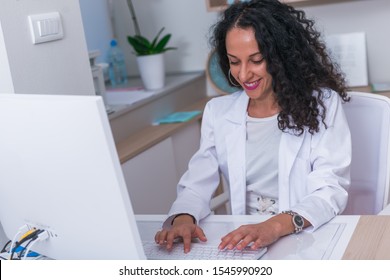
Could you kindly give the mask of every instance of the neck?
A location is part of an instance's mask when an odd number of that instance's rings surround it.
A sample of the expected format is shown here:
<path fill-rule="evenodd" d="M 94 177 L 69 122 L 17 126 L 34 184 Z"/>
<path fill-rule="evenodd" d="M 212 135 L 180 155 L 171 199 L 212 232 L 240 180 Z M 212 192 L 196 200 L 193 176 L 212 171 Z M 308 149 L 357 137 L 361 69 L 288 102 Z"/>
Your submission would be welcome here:
<path fill-rule="evenodd" d="M 280 112 L 280 108 L 277 103 L 275 99 L 270 100 L 263 100 L 261 101 L 253 99 L 250 99 L 249 102 L 247 110 L 248 114 L 250 117 L 259 118 L 264 118 L 272 116 L 279 113 Z"/>

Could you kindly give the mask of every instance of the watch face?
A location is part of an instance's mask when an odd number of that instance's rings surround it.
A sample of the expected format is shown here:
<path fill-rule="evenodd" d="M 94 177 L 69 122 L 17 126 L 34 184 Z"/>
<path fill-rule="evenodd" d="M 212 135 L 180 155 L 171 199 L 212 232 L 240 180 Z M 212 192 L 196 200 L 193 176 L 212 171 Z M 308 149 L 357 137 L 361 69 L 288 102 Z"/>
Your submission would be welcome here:
<path fill-rule="evenodd" d="M 294 215 L 293 218 L 294 224 L 298 227 L 302 228 L 304 224 L 304 220 L 303 220 L 302 216 L 298 215 Z"/>

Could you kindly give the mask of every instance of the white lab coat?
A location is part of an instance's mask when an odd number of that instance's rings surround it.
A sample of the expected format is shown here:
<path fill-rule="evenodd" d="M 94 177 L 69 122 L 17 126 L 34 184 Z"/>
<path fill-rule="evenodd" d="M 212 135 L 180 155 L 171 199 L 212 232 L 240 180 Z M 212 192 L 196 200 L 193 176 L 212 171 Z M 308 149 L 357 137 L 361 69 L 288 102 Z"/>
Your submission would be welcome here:
<path fill-rule="evenodd" d="M 350 133 L 339 95 L 332 91 L 325 91 L 327 97 L 324 102 L 327 109 L 325 121 L 327 128 L 320 121 L 320 131 L 312 135 L 307 131 L 298 137 L 291 132 L 282 133 L 279 149 L 279 210 L 292 210 L 300 214 L 311 222 L 314 230 L 344 210 L 346 206 L 348 196 L 347 191 L 350 183 L 351 139 Z M 245 92 L 241 91 L 233 94 L 214 98 L 208 102 L 205 108 L 202 121 L 201 138 L 200 148 L 190 160 L 188 170 L 182 177 L 177 188 L 178 195 L 168 215 L 172 216 L 179 213 L 188 213 L 194 216 L 198 221 L 210 214 L 210 200 L 219 183 L 219 171 L 223 174 L 229 184 L 232 214 L 241 215 L 246 213 L 246 161 L 245 157 L 246 137 L 246 113 L 249 99 Z"/>

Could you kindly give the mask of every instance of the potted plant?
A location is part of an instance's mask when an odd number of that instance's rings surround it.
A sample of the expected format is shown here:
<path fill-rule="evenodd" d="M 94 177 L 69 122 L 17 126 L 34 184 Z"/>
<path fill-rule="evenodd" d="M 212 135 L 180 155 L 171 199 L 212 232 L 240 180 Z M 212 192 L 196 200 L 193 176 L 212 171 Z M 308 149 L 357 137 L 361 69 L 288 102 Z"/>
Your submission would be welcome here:
<path fill-rule="evenodd" d="M 167 34 L 161 38 L 160 37 L 164 30 L 164 26 L 157 34 L 152 41 L 139 34 L 132 36 L 127 37 L 129 43 L 132 47 L 137 58 L 137 62 L 141 77 L 144 84 L 145 89 L 150 90 L 160 89 L 164 86 L 165 80 L 164 52 L 175 49 L 177 48 L 172 47 L 166 47 L 171 37 L 171 34 Z"/>

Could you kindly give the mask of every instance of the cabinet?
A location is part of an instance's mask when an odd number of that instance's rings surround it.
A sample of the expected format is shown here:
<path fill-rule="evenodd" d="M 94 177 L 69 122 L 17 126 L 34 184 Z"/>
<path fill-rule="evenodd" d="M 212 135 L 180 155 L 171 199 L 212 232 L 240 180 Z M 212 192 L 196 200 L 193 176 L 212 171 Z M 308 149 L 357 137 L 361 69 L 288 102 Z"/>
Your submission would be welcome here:
<path fill-rule="evenodd" d="M 125 104 L 121 106 L 112 107 L 115 111 L 110 117 L 110 123 L 128 190 L 135 214 L 167 214 L 176 196 L 176 186 L 181 176 L 187 169 L 188 163 L 191 157 L 199 147 L 200 135 L 200 124 L 201 114 L 187 122 L 167 124 L 155 126 L 151 124 L 156 119 L 176 111 L 189 111 L 198 110 L 202 111 L 206 103 L 210 98 L 206 96 L 206 83 L 204 73 L 195 73 L 191 74 L 181 74 L 173 76 L 168 76 L 167 85 L 153 96 L 135 104 Z"/>
<path fill-rule="evenodd" d="M 135 214 L 161 214 L 166 213 L 169 209 L 169 204 L 172 203 L 175 196 L 175 186 L 177 175 L 173 152 L 172 139 L 168 138 L 159 143 L 121 165 L 128 190 Z"/>
<path fill-rule="evenodd" d="M 187 168 L 188 163 L 191 157 L 199 147 L 200 131 L 200 125 L 199 121 L 195 121 L 184 127 L 173 134 L 132 158 L 122 164 L 122 168 L 125 179 L 135 214 L 167 214 L 176 196 L 176 186 L 180 178 Z"/>

